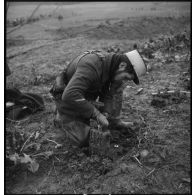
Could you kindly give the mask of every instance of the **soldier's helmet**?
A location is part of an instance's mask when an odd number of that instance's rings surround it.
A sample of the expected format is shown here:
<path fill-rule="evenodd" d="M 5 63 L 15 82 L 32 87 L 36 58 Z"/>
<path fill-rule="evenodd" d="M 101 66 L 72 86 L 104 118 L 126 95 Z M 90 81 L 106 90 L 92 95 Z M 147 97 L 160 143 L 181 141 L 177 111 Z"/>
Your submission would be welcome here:
<path fill-rule="evenodd" d="M 133 67 L 135 72 L 135 77 L 133 81 L 138 85 L 139 83 L 139 77 L 145 74 L 146 74 L 147 70 L 147 68 L 141 56 L 137 50 L 135 50 L 125 53 L 126 57 L 127 56 Z"/>

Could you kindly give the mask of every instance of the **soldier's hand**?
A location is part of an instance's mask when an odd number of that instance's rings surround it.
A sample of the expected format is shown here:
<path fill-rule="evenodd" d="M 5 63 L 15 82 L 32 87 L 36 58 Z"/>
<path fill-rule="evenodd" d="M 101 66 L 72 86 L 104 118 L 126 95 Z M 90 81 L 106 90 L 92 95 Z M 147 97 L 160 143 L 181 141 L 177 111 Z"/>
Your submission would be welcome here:
<path fill-rule="evenodd" d="M 97 120 L 103 127 L 107 127 L 109 124 L 108 120 L 107 120 L 106 116 L 102 115 L 104 114 L 99 113 L 98 117 L 97 115 Z"/>
<path fill-rule="evenodd" d="M 109 123 L 107 119 L 106 116 L 105 116 L 98 111 L 100 110 L 97 110 L 94 106 L 94 111 L 92 117 L 92 118 L 97 120 L 102 126 L 102 127 L 106 127 L 110 124 Z"/>

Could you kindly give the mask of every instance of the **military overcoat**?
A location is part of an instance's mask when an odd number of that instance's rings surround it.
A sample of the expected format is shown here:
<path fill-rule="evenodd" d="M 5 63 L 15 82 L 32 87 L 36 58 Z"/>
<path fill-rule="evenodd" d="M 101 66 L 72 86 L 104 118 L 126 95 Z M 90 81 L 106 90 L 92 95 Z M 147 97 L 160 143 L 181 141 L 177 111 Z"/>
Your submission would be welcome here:
<path fill-rule="evenodd" d="M 67 115 L 71 117 L 87 119 L 91 118 L 94 110 L 94 105 L 89 100 L 95 100 L 97 97 L 110 99 L 113 97 L 109 97 L 109 89 L 111 82 L 111 77 L 113 76 L 113 72 L 115 68 L 112 65 L 112 59 L 113 53 L 93 52 L 89 52 L 91 53 L 86 53 L 79 56 L 72 61 L 65 70 L 66 78 L 66 86 L 62 95 L 62 98 L 58 107 L 59 113 Z"/>

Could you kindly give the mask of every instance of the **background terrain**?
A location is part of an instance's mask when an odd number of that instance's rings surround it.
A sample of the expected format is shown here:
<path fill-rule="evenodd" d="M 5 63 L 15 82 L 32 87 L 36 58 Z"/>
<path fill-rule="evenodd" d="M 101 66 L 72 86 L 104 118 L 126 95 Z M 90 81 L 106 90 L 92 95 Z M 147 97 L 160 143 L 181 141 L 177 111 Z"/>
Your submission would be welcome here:
<path fill-rule="evenodd" d="M 23 167 L 14 167 L 13 171 L 6 167 L 6 192 L 13 193 L 139 193 L 190 193 L 191 189 L 191 105 L 190 96 L 180 94 L 179 92 L 170 96 L 153 98 L 152 93 L 166 90 L 186 91 L 190 93 L 191 73 L 191 23 L 190 2 L 91 2 L 73 3 L 69 2 L 63 3 L 15 3 L 11 2 L 8 7 L 6 27 L 6 59 L 12 73 L 6 80 L 6 87 L 16 87 L 23 92 L 30 92 L 40 94 L 44 99 L 46 109 L 42 112 L 37 113 L 22 121 L 12 121 L 6 120 L 6 132 L 14 132 L 25 133 L 28 139 L 32 133 L 37 133 L 37 138 L 29 141 L 39 147 L 32 148 L 29 144 L 24 153 L 35 157 L 40 167 L 34 174 Z M 58 131 L 53 125 L 54 109 L 54 104 L 49 91 L 57 74 L 77 55 L 88 49 L 100 49 L 122 53 L 132 50 L 136 46 L 145 59 L 149 70 L 147 75 L 141 78 L 141 84 L 137 86 L 131 83 L 124 89 L 123 118 L 136 122 L 137 135 L 129 137 L 130 141 L 119 137 L 114 156 L 109 157 L 96 154 L 89 156 L 81 150 L 70 147 L 64 141 L 62 132 Z M 60 148 L 55 148 L 55 143 L 47 140 L 49 139 L 64 145 Z M 143 151 L 148 154 L 142 156 Z M 144 90 L 138 92 L 140 88 Z M 41 157 L 40 153 L 45 153 Z"/>

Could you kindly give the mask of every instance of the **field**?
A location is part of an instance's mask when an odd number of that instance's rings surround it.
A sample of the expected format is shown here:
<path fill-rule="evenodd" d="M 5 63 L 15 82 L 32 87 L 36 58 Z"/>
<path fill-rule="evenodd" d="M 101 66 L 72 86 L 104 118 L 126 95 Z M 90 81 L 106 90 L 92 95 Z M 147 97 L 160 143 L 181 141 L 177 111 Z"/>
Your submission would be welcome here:
<path fill-rule="evenodd" d="M 38 170 L 32 174 L 24 165 L 6 166 L 6 179 L 5 184 L 7 193 L 32 193 L 36 194 L 53 193 L 167 193 L 191 193 L 191 100 L 190 96 L 191 88 L 191 10 L 189 2 L 104 2 L 61 3 L 42 3 L 32 17 L 28 19 L 39 3 L 10 3 L 7 14 L 6 43 L 6 59 L 12 73 L 6 80 L 6 87 L 17 87 L 20 91 L 39 94 L 44 98 L 45 110 L 34 114 L 24 120 L 18 121 L 6 120 L 6 132 L 17 132 L 26 134 L 26 139 L 33 133 L 37 133 L 37 139 L 31 139 L 25 153 L 35 158 L 39 166 Z M 64 141 L 62 132 L 55 128 L 53 124 L 54 112 L 54 104 L 49 91 L 56 77 L 72 59 L 84 51 L 91 49 L 100 49 L 108 51 L 127 52 L 134 48 L 135 44 L 146 60 L 148 68 L 148 74 L 140 78 L 141 84 L 137 87 L 132 81 L 124 90 L 122 115 L 125 120 L 129 120 L 135 123 L 135 134 L 125 137 L 119 137 L 118 142 L 114 143 L 118 147 L 112 148 L 112 154 L 106 156 L 97 154 L 90 155 L 82 150 L 70 146 Z M 48 141 L 48 139 L 63 145 L 56 149 L 54 142 Z M 164 96 L 159 93 L 155 97 L 152 93 L 164 92 Z M 29 147 L 33 142 L 38 148 Z M 171 94 L 166 91 L 177 91 Z M 183 90 L 187 93 L 179 93 Z"/>

